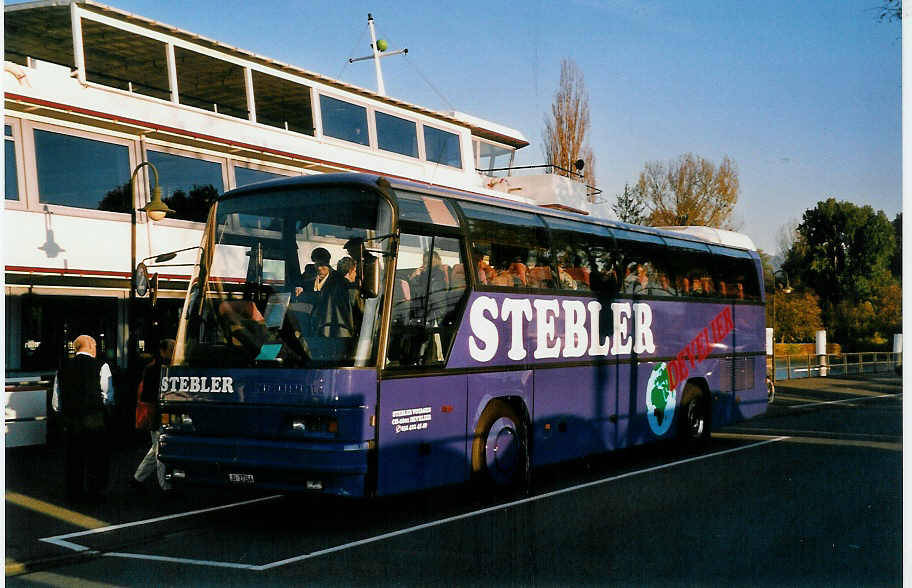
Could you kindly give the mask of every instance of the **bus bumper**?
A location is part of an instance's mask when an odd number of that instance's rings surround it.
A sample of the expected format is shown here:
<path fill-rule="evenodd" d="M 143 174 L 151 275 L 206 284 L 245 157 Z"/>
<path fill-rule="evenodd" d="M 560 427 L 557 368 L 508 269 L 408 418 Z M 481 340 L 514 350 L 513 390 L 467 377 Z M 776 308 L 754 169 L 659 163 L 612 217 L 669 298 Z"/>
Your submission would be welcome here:
<path fill-rule="evenodd" d="M 258 488 L 291 492 L 316 492 L 341 496 L 366 497 L 371 442 L 354 443 L 257 440 L 234 438 L 205 438 L 163 433 L 159 443 L 159 459 L 166 467 L 166 476 L 174 484 L 193 484 Z"/>

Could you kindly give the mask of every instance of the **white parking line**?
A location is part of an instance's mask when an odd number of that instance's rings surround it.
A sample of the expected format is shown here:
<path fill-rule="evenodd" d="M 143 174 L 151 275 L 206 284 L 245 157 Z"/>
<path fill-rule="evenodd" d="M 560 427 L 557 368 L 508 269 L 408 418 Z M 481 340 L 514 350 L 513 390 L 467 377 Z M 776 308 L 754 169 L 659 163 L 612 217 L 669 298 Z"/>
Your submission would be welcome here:
<path fill-rule="evenodd" d="M 788 408 L 793 409 L 805 408 L 817 406 L 846 403 L 857 401 L 883 398 L 888 397 L 894 397 L 898 398 L 902 397 L 902 393 L 896 394 L 886 394 L 875 396 L 859 396 L 841 400 L 820 402 L 810 403 L 798 405 L 789 405 Z"/>
<path fill-rule="evenodd" d="M 131 527 L 201 514 L 272 500 L 280 497 L 283 495 L 273 495 L 255 499 L 213 507 L 169 515 L 126 523 L 101 527 L 40 539 L 41 541 L 53 544 L 76 551 L 85 551 L 91 548 L 67 541 L 68 539 L 102 533 Z"/>
<path fill-rule="evenodd" d="M 137 553 L 117 552 L 100 553 L 102 556 L 195 565 L 263 571 L 377 542 L 443 525 L 526 504 L 644 474 L 738 452 L 789 439 L 789 436 L 781 436 L 743 446 L 684 459 L 589 482 L 570 487 L 437 520 L 324 549 L 260 565 L 231 562 L 161 556 Z M 208 512 L 226 509 L 269 500 L 281 497 L 277 495 L 248 501 L 116 525 L 41 539 L 43 541 L 78 551 L 88 550 L 89 548 L 65 540 L 79 537 Z"/>

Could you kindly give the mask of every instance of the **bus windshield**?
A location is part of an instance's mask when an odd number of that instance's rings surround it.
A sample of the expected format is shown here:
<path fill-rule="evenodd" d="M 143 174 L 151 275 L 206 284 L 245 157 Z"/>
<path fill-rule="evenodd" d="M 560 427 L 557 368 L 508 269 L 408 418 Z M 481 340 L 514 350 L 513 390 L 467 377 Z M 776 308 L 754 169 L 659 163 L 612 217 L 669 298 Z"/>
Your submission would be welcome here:
<path fill-rule="evenodd" d="M 184 304 L 173 365 L 204 367 L 273 367 L 277 368 L 370 366 L 375 362 L 381 297 L 369 284 L 384 283 L 384 272 L 391 248 L 392 209 L 378 194 L 358 185 L 316 185 L 267 186 L 260 190 L 248 190 L 218 202 L 210 212 L 196 269 Z"/>

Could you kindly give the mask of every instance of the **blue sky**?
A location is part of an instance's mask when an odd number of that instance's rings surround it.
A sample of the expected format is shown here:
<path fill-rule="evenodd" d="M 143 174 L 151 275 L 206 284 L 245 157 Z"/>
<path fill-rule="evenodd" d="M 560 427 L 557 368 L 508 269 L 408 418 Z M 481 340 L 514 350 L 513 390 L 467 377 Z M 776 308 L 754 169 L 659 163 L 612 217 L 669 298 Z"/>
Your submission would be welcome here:
<path fill-rule="evenodd" d="M 561 58 L 572 58 L 582 70 L 590 96 L 591 124 L 590 144 L 595 154 L 597 184 L 608 196 L 622 192 L 625 182 L 634 183 L 647 161 L 667 161 L 689 151 L 718 163 L 726 154 L 737 163 L 742 194 L 735 212 L 743 230 L 763 249 L 776 254 L 778 229 L 829 196 L 884 210 L 891 219 L 901 209 L 900 24 L 877 21 L 878 0 L 801 1 L 694 1 L 572 0 L 568 2 L 434 2 L 366 1 L 109 0 L 108 4 L 251 51 L 371 89 L 377 88 L 371 62 L 348 64 L 347 57 L 369 54 L 366 13 L 373 13 L 379 37 L 389 40 L 390 49 L 409 48 L 408 57 L 394 56 L 382 60 L 387 94 L 437 110 L 458 110 L 519 129 L 533 144 L 520 151 L 519 164 L 542 163 L 541 134 L 558 80 Z"/>

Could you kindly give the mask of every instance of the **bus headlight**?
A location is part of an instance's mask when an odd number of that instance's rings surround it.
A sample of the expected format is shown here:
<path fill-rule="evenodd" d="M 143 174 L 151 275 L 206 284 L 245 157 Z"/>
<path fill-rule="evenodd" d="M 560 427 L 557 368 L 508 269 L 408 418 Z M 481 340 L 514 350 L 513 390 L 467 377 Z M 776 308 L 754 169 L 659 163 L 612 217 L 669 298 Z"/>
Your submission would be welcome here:
<path fill-rule="evenodd" d="M 161 424 L 163 429 L 190 430 L 194 430 L 193 419 L 188 413 L 167 413 L 163 412 L 161 415 Z"/>
<path fill-rule="evenodd" d="M 337 419 L 331 416 L 315 415 L 306 415 L 292 418 L 291 428 L 295 433 L 302 434 L 308 434 L 320 436 L 335 436 L 338 432 L 338 423 Z"/>

